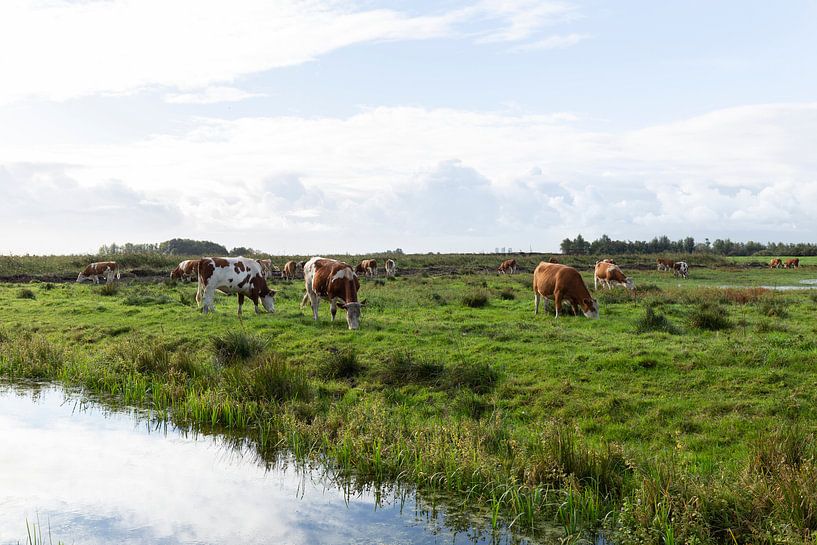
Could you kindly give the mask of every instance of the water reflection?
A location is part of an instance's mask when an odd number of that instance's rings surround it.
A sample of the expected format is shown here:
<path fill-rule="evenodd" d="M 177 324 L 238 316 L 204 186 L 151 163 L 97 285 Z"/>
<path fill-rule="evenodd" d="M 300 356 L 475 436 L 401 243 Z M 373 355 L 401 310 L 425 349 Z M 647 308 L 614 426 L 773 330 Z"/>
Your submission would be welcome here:
<path fill-rule="evenodd" d="M 323 468 L 299 466 L 284 458 L 271 465 L 260 462 L 250 448 L 223 438 L 187 433 L 135 411 L 112 411 L 54 387 L 27 389 L 0 386 L 0 543 L 26 542 L 25 521 L 39 519 L 44 528 L 49 526 L 55 542 L 91 544 L 113 543 L 132 544 L 243 544 L 518 543 L 508 532 L 494 533 L 467 520 L 439 513 L 413 494 L 397 490 L 373 492 L 335 486 Z"/>

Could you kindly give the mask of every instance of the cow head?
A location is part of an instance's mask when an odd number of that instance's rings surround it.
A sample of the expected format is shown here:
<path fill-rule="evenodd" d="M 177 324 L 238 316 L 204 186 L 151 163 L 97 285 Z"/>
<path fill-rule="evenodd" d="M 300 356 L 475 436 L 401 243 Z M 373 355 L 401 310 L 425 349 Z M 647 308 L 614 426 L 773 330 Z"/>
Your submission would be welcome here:
<path fill-rule="evenodd" d="M 261 295 L 260 300 L 262 304 L 266 311 L 270 313 L 274 313 L 275 309 L 275 302 L 274 297 L 277 291 L 273 290 L 266 290 L 265 294 Z"/>
<path fill-rule="evenodd" d="M 585 298 L 582 302 L 583 313 L 587 318 L 598 319 L 599 315 L 599 309 L 598 304 L 596 300 L 591 298 Z"/>
<path fill-rule="evenodd" d="M 359 324 L 361 313 L 361 309 L 366 303 L 365 299 L 363 302 L 356 302 L 348 303 L 340 301 L 336 304 L 338 306 L 346 311 L 348 328 L 351 330 L 356 330 L 359 328 Z"/>
<path fill-rule="evenodd" d="M 76 280 L 77 283 L 79 283 L 87 279 L 89 279 L 81 272 L 80 272 Z"/>
<path fill-rule="evenodd" d="M 171 273 L 170 278 L 171 276 L 171 279 L 177 280 L 181 278 L 183 273 L 182 268 L 177 266 Z"/>
<path fill-rule="evenodd" d="M 635 286 L 634 281 L 632 277 L 625 277 L 625 285 L 628 290 L 633 291 L 635 290 Z"/>

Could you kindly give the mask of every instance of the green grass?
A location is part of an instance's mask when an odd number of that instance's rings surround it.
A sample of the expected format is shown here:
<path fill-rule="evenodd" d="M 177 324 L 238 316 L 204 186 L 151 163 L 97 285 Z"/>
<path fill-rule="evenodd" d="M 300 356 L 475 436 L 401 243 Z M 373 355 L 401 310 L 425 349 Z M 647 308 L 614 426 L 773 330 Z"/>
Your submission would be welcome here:
<path fill-rule="evenodd" d="M 303 283 L 273 280 L 277 295 L 276 313 L 236 317 L 237 298 L 217 295 L 217 314 L 203 317 L 193 306 L 194 284 L 132 281 L 124 277 L 116 293 L 102 297 L 99 286 L 72 283 L 26 284 L 37 300 L 19 299 L 20 284 L 0 284 L 0 374 L 13 380 L 33 378 L 81 386 L 105 399 L 152 407 L 179 422 L 227 429 L 253 440 L 261 452 L 285 447 L 301 457 L 316 456 L 365 483 L 398 479 L 460 500 L 487 519 L 537 537 L 545 524 L 559 524 L 566 540 L 574 541 L 602 524 L 619 543 L 734 543 L 814 543 L 815 433 L 817 429 L 817 297 L 808 291 L 774 292 L 760 286 L 817 278 L 812 264 L 791 272 L 725 265 L 709 269 L 693 263 L 688 281 L 646 267 L 654 260 L 648 256 L 618 260 L 639 286 L 634 297 L 624 290 L 598 291 L 601 318 L 534 316 L 530 273 L 498 277 L 488 263 L 496 257 L 432 256 L 396 260 L 428 269 L 383 283 L 362 278 L 361 296 L 368 299 L 358 332 L 349 332 L 343 319 L 330 323 L 328 305 L 322 303 L 317 324 L 299 307 Z M 732 327 L 708 330 L 693 319 L 708 308 Z M 485 293 L 488 305 L 475 309 L 461 303 L 473 293 Z M 591 258 L 576 258 L 586 282 L 592 286 Z M 26 257 L 34 272 L 47 267 Z"/>

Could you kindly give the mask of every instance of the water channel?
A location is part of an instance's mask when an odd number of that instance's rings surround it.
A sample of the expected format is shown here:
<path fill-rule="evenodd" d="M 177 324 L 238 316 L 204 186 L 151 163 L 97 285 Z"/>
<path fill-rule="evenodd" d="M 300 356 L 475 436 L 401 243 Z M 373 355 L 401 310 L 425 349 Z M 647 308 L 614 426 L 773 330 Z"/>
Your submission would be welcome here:
<path fill-rule="evenodd" d="M 355 490 L 337 484 L 323 467 L 306 467 L 286 458 L 273 463 L 260 461 L 253 451 L 223 437 L 180 430 L 141 411 L 131 409 L 113 410 L 51 385 L 25 386 L 0 385 L 0 544 L 28 544 L 27 527 L 36 524 L 46 544 L 244 544 L 416 544 L 527 543 L 506 532 L 495 532 L 481 523 L 444 513 L 413 493 L 365 489 Z"/>

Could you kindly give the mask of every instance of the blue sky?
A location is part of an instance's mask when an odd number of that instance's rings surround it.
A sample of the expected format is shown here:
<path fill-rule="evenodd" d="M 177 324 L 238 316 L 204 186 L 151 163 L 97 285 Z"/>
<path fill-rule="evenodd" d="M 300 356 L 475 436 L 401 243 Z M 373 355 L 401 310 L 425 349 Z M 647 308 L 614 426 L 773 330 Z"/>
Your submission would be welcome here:
<path fill-rule="evenodd" d="M 93 252 L 101 243 L 158 241 L 179 236 L 214 240 L 229 246 L 251 246 L 274 253 L 364 252 L 399 247 L 409 251 L 484 251 L 500 246 L 554 250 L 564 236 L 647 238 L 657 235 L 766 240 L 810 240 L 817 224 L 809 208 L 817 197 L 814 145 L 817 123 L 817 3 L 576 1 L 380 2 L 177 2 L 104 0 L 81 2 L 3 2 L 0 10 L 0 224 L 2 253 Z"/>

